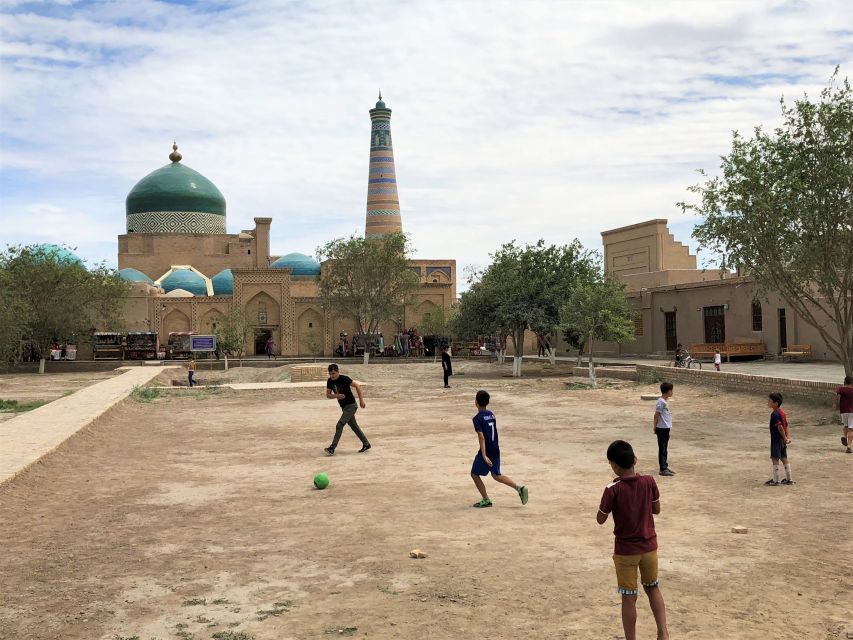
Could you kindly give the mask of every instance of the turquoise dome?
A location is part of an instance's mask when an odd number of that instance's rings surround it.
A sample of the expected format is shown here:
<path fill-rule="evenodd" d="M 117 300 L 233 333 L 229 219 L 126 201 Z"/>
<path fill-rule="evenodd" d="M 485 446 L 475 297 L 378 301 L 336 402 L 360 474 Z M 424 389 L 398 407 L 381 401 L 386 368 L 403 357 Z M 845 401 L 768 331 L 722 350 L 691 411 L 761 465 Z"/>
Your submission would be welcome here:
<path fill-rule="evenodd" d="M 123 279 L 130 282 L 145 282 L 149 284 L 153 284 L 153 280 L 140 271 L 134 268 L 123 268 L 118 271 L 119 276 Z"/>
<path fill-rule="evenodd" d="M 293 275 L 304 276 L 316 276 L 320 274 L 321 266 L 319 262 L 307 255 L 300 253 L 290 253 L 275 260 L 270 266 L 273 268 L 282 269 L 287 268 L 291 269 Z"/>
<path fill-rule="evenodd" d="M 204 279 L 196 273 L 188 269 L 182 268 L 175 270 L 159 283 L 166 293 L 176 289 L 183 289 L 197 296 L 207 296 L 207 287 Z"/>
<path fill-rule="evenodd" d="M 67 248 L 54 244 L 37 244 L 32 247 L 33 253 L 40 254 L 53 259 L 58 262 L 83 264 L 80 258 Z"/>
<path fill-rule="evenodd" d="M 215 185 L 200 173 L 180 163 L 182 157 L 175 144 L 170 158 L 172 162 L 152 172 L 143 178 L 131 189 L 126 199 L 126 220 L 128 233 L 225 233 L 226 202 L 223 195 Z"/>
<path fill-rule="evenodd" d="M 220 272 L 211 278 L 214 295 L 233 295 L 233 283 L 234 285 L 233 275 L 231 269 L 225 269 Z"/>

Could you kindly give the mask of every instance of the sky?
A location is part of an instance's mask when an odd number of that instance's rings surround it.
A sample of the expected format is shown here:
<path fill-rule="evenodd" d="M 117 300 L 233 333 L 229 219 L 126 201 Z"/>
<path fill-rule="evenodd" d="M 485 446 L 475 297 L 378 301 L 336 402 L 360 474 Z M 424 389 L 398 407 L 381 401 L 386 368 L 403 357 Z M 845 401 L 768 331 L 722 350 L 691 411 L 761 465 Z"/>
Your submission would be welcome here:
<path fill-rule="evenodd" d="M 252 217 L 272 217 L 271 253 L 314 252 L 320 243 L 364 231 L 371 109 L 381 89 L 391 115 L 403 229 L 411 234 L 417 258 L 456 258 L 461 281 L 465 268 L 486 266 L 490 253 L 511 240 L 562 244 L 578 238 L 590 249 L 601 249 L 601 231 L 654 218 L 667 218 L 677 239 L 688 243 L 695 220 L 677 207 L 702 168 L 713 174 L 730 146 L 732 131 L 779 124 L 779 98 L 817 97 L 838 64 L 847 76 L 853 63 L 853 3 L 844 0 L 807 2 L 778 0 L 645 2 L 349 1 L 88 1 L 22 2 L 0 0 L 0 244 L 48 242 L 71 245 L 85 261 L 116 264 L 117 235 L 125 232 L 124 199 L 137 180 L 166 163 L 175 139 L 186 164 L 215 182 L 226 198 L 229 233 L 253 227 Z M 714 256 L 700 255 L 700 264 L 711 264 Z"/>

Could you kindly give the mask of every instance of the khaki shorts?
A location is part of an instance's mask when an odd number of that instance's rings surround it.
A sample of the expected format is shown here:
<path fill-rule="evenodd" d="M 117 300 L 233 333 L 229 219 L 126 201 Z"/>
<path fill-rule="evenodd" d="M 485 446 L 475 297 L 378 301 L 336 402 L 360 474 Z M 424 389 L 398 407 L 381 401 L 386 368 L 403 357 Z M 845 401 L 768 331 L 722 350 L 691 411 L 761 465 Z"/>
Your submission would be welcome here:
<path fill-rule="evenodd" d="M 613 558 L 617 575 L 618 593 L 625 595 L 638 595 L 638 568 L 643 587 L 658 587 L 658 559 L 657 550 L 646 553 L 635 555 L 614 555 Z"/>
<path fill-rule="evenodd" d="M 841 413 L 841 421 L 843 426 L 853 429 L 853 413 Z"/>

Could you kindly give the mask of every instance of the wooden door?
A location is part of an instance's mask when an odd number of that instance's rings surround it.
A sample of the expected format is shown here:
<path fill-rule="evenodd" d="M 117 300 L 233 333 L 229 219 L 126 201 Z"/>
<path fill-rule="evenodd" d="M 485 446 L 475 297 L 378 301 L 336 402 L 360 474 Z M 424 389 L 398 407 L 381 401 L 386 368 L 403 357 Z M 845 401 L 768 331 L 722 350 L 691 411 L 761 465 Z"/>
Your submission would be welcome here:
<path fill-rule="evenodd" d="M 671 351 L 675 351 L 678 343 L 677 336 L 677 322 L 675 310 L 670 312 L 665 312 L 665 328 L 666 350 Z"/>
<path fill-rule="evenodd" d="M 725 342 L 725 321 L 724 308 L 721 304 L 720 306 L 703 307 L 705 338 L 705 343 L 717 344 L 721 344 Z"/>

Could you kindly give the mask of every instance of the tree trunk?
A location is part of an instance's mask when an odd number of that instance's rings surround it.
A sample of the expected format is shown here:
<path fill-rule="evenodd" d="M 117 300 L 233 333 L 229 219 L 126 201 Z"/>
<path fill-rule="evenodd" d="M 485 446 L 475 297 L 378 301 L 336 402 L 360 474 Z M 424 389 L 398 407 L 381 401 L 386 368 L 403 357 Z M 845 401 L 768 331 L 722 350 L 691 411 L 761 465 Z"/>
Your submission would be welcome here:
<path fill-rule="evenodd" d="M 548 355 L 549 357 L 550 363 L 553 367 L 556 363 L 556 349 L 552 346 L 553 347 L 549 347 Z"/>
<path fill-rule="evenodd" d="M 513 366 L 513 377 L 522 377 L 522 361 L 524 345 L 523 345 L 525 329 L 515 331 L 514 339 L 515 345 L 515 352 Z"/>
<path fill-rule="evenodd" d="M 226 353 L 224 356 L 224 369 L 227 373 L 228 369 L 228 357 Z"/>
<path fill-rule="evenodd" d="M 591 335 L 588 343 L 589 345 L 588 361 L 589 359 L 589 375 L 592 388 L 593 387 L 597 387 L 597 381 L 595 371 L 593 349 L 593 342 Z"/>
<path fill-rule="evenodd" d="M 368 365 L 370 352 L 369 348 L 366 345 L 365 350 L 363 356 L 363 363 L 365 366 Z"/>
<path fill-rule="evenodd" d="M 39 374 L 44 374 L 45 372 L 45 366 L 46 358 L 42 357 L 39 362 Z"/>

